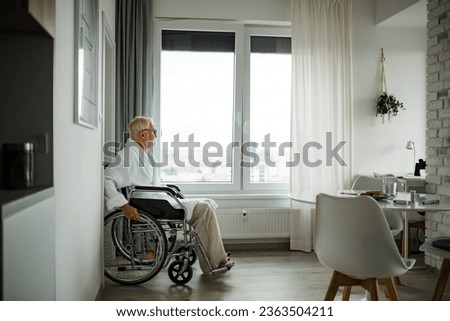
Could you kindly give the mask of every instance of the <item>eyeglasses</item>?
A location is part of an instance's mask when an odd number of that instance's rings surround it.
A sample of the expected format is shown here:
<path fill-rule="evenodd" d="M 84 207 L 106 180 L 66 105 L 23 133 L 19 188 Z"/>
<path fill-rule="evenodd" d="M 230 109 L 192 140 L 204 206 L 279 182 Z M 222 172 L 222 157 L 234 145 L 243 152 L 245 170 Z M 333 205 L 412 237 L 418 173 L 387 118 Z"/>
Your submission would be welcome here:
<path fill-rule="evenodd" d="M 144 129 L 142 130 L 138 133 L 145 131 L 149 131 L 154 133 L 154 135 L 157 135 L 157 130 L 156 129 L 150 130 L 152 129 Z"/>

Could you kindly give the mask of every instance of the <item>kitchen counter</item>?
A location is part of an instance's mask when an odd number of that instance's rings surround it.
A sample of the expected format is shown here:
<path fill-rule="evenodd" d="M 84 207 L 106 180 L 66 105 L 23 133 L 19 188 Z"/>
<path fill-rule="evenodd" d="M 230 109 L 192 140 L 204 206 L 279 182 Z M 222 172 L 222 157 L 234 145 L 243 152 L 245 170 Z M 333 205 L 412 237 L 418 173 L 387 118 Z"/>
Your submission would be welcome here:
<path fill-rule="evenodd" d="M 30 189 L 0 189 L 0 200 L 1 212 L 2 216 L 11 213 L 17 212 L 32 205 L 49 198 L 54 196 L 54 187 L 37 187 Z"/>

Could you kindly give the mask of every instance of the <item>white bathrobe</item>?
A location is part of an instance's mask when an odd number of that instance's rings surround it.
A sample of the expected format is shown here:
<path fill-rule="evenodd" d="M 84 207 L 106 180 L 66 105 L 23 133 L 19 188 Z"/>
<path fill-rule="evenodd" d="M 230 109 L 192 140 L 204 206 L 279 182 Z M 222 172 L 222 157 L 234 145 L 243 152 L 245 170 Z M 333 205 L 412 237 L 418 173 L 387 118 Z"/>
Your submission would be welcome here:
<path fill-rule="evenodd" d="M 111 211 L 120 207 L 128 203 L 127 199 L 119 190 L 124 187 L 143 186 L 161 186 L 159 172 L 159 168 L 153 166 L 154 162 L 153 156 L 150 150 L 145 151 L 133 140 L 129 139 L 124 148 L 118 152 L 113 162 L 109 164 L 105 171 L 105 196 L 107 209 Z M 206 251 L 208 257 L 213 268 L 216 268 L 226 263 L 227 259 L 225 251 L 223 247 L 220 231 L 214 209 L 218 206 L 213 200 L 207 199 L 180 199 L 186 210 L 186 220 L 194 229 Z M 166 199 L 171 203 L 175 202 L 165 193 L 154 193 L 154 197 Z M 208 273 L 207 265 L 200 259 L 200 264 L 203 272 Z"/>

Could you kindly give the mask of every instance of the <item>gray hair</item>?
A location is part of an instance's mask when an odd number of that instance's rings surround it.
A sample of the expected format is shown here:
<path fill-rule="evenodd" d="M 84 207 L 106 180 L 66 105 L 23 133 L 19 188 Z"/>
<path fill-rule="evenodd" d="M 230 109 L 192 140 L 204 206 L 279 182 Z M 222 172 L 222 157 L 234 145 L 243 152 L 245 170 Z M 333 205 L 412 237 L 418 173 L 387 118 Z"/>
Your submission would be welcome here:
<path fill-rule="evenodd" d="M 128 127 L 129 132 L 131 138 L 135 137 L 135 135 L 136 135 L 143 130 L 148 129 L 148 125 L 153 125 L 153 122 L 152 118 L 147 117 L 143 116 L 136 116 L 134 119 L 129 122 Z"/>

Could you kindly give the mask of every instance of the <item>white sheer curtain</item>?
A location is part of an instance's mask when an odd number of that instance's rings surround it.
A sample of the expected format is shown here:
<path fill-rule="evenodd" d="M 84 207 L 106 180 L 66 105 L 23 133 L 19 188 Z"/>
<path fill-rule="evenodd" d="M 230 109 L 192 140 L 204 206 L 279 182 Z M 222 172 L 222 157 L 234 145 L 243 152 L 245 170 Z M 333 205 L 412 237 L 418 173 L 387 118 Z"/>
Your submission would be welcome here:
<path fill-rule="evenodd" d="M 291 0 L 292 44 L 292 110 L 291 133 L 293 156 L 300 154 L 300 163 L 291 169 L 291 192 L 308 191 L 318 192 L 345 188 L 350 183 L 352 156 L 351 152 L 352 106 L 351 73 L 351 0 Z M 307 209 L 303 208 L 300 215 L 295 217 L 292 225 L 296 230 L 292 231 L 291 246 L 295 249 L 310 250 L 312 246 L 312 235 L 313 217 Z M 297 203 L 292 207 L 300 207 Z"/>

